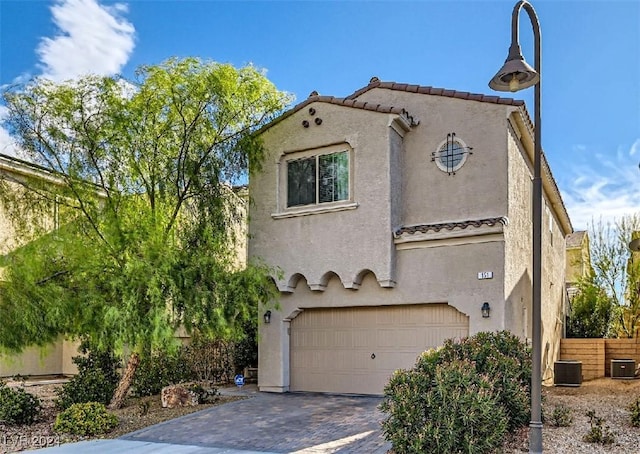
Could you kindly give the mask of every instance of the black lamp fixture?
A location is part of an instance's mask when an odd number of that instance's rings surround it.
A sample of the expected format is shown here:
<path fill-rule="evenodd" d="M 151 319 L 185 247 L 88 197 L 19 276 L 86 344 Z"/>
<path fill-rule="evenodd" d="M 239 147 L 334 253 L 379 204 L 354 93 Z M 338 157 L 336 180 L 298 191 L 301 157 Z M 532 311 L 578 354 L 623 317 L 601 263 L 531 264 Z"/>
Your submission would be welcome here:
<path fill-rule="evenodd" d="M 263 319 L 264 317 L 264 323 L 266 324 L 270 324 L 271 318 L 271 312 L 272 311 L 268 310 L 264 313 Z"/>
<path fill-rule="evenodd" d="M 488 302 L 484 302 L 481 308 L 482 317 L 485 318 L 489 318 L 491 309 L 490 306 Z"/>

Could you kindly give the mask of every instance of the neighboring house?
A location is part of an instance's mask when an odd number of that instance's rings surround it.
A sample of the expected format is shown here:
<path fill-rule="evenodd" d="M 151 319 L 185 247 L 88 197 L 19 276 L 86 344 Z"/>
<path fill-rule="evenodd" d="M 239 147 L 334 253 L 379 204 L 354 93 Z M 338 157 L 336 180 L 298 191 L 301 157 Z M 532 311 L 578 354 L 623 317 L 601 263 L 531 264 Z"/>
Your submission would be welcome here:
<path fill-rule="evenodd" d="M 587 231 L 577 231 L 568 235 L 566 239 L 566 273 L 567 291 L 570 298 L 574 296 L 577 292 L 577 284 L 580 279 L 588 275 L 592 270 L 590 254 L 590 247 L 588 233 Z"/>
<path fill-rule="evenodd" d="M 43 348 L 35 347 L 26 348 L 22 355 L 0 355 L 0 377 L 19 375 L 71 375 L 77 373 L 77 366 L 72 363 L 72 357 L 77 356 L 79 342 L 65 340 L 61 335 L 59 340 Z M 60 184 L 59 179 L 54 172 L 46 168 L 11 156 L 0 154 L 0 191 L 19 191 L 26 182 L 35 187 L 34 182 L 42 184 Z M 246 217 L 248 196 L 246 185 L 234 188 L 228 185 L 228 193 L 233 202 L 234 212 L 231 217 L 236 221 L 233 225 L 236 252 L 234 265 L 238 270 L 246 267 L 247 246 Z M 24 245 L 6 214 L 6 210 L 0 198 L 0 258 Z M 50 216 L 33 216 L 33 228 L 48 233 L 58 228 L 58 204 L 51 204 Z M 175 335 L 184 345 L 190 341 L 190 337 L 184 328 L 180 326 Z M 2 281 L 3 271 L 0 263 L 0 286 Z"/>
<path fill-rule="evenodd" d="M 78 354 L 78 343 L 65 340 L 61 337 L 58 341 L 44 348 L 33 347 L 27 348 L 21 355 L 0 355 L 0 377 L 19 375 L 64 375 L 77 373 L 77 368 L 70 359 Z M 56 184 L 56 176 L 47 169 L 11 156 L 0 154 L 0 191 L 15 191 L 20 190 L 20 184 L 28 180 L 36 180 L 43 183 Z M 15 230 L 6 215 L 5 208 L 0 201 L 0 257 L 23 245 Z M 50 216 L 34 216 L 33 225 L 45 231 L 50 231 L 58 227 L 57 222 L 57 205 L 52 203 Z M 0 267 L 0 282 L 2 279 L 2 271 Z"/>
<path fill-rule="evenodd" d="M 270 323 L 261 325 L 259 339 L 259 389 L 266 392 L 306 391 L 379 394 L 395 369 L 412 367 L 421 351 L 441 345 L 446 338 L 458 338 L 482 331 L 509 330 L 524 339 L 531 338 L 532 214 L 532 183 L 533 127 L 523 101 L 413 85 L 382 82 L 374 77 L 368 85 L 343 99 L 314 94 L 261 130 L 267 155 L 261 171 L 250 179 L 249 257 L 258 257 L 282 271 L 275 279 L 281 294 L 278 310 L 272 311 Z M 545 158 L 543 162 L 543 377 L 550 380 L 563 331 L 565 295 L 565 238 L 573 228 Z M 488 317 L 483 316 L 482 307 L 491 308 Z"/>

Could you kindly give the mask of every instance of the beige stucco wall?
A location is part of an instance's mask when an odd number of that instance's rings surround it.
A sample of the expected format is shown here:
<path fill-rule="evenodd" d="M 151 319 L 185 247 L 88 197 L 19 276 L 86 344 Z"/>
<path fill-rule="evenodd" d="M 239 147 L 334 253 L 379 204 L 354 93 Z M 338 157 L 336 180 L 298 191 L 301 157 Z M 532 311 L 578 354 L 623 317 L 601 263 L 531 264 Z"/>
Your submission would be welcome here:
<path fill-rule="evenodd" d="M 579 279 L 588 275 L 591 270 L 591 266 L 588 236 L 585 233 L 582 243 L 579 247 L 567 248 L 566 253 L 566 269 L 567 274 L 566 281 L 572 283 L 576 283 Z"/>
<path fill-rule="evenodd" d="M 403 198 L 402 221 L 404 225 L 477 219 L 507 215 L 507 180 L 504 170 L 506 166 L 505 142 L 506 138 L 505 123 L 507 107 L 499 105 L 438 96 L 434 96 L 377 88 L 362 94 L 357 100 L 381 103 L 385 105 L 405 108 L 420 124 L 407 133 L 404 140 L 405 146 L 403 173 Z M 442 171 L 431 161 L 432 154 L 451 131 L 473 149 L 464 166 L 453 177 Z"/>
<path fill-rule="evenodd" d="M 565 331 L 566 277 L 566 259 L 565 236 L 551 207 L 547 194 L 544 195 L 542 226 L 542 290 L 541 294 L 542 304 L 542 367 L 543 379 L 550 383 L 553 378 L 553 364 L 560 356 L 560 339 L 565 336 Z"/>
<path fill-rule="evenodd" d="M 45 347 L 30 347 L 25 349 L 21 354 L 15 355 L 0 355 L 0 377 L 8 377 L 16 375 L 72 375 L 77 373 L 77 366 L 71 362 L 71 358 L 78 355 L 78 349 L 79 343 L 75 341 L 64 340 L 61 336 L 59 340 Z"/>
<path fill-rule="evenodd" d="M 508 192 L 510 196 L 508 209 L 509 227 L 505 234 L 505 276 L 504 287 L 506 299 L 505 301 L 506 323 L 514 333 L 524 339 L 530 339 L 532 331 L 531 315 L 532 287 L 532 215 L 532 175 L 522 145 L 511 127 L 507 122 L 508 137 L 507 135 L 508 161 L 507 171 L 508 177 Z"/>
<path fill-rule="evenodd" d="M 391 233 L 395 224 L 392 219 L 391 195 L 397 190 L 398 179 L 391 176 L 392 161 L 400 158 L 389 155 L 390 144 L 396 132 L 389 125 L 397 116 L 314 102 L 316 117 L 324 120 L 319 127 L 313 123 L 307 130 L 300 123 L 309 116 L 306 110 L 300 111 L 268 130 L 263 137 L 268 153 L 261 173 L 252 176 L 250 183 L 250 196 L 253 202 L 250 208 L 249 257 L 260 257 L 270 264 L 279 266 L 285 275 L 279 281 L 280 288 L 295 284 L 296 274 L 301 274 L 311 286 L 322 286 L 329 272 L 335 272 L 346 286 L 354 286 L 363 270 L 372 270 L 383 285 L 392 285 L 395 280 L 394 259 L 395 250 Z M 286 209 L 286 183 L 282 177 L 286 174 L 286 158 L 296 152 L 326 146 L 332 150 L 351 149 L 351 200 L 337 204 L 339 211 L 317 213 L 296 208 Z M 285 215 L 277 220 L 271 215 Z M 339 255 L 332 251 L 343 251 Z"/>
<path fill-rule="evenodd" d="M 345 289 L 337 276 L 330 280 L 324 291 L 312 291 L 302 278 L 292 292 L 281 295 L 279 311 L 273 311 L 270 325 L 260 325 L 259 360 L 259 377 L 261 389 L 271 391 L 287 391 L 289 384 L 289 348 L 290 320 L 296 317 L 302 309 L 321 307 L 349 307 L 435 303 L 447 303 L 469 317 L 469 334 L 481 331 L 493 331 L 505 329 L 502 299 L 502 283 L 503 242 L 498 239 L 487 238 L 486 242 L 462 244 L 449 244 L 442 242 L 430 246 L 398 251 L 398 281 L 395 288 L 382 288 L 371 273 L 367 274 L 357 290 Z M 492 309 L 491 318 L 482 318 L 480 309 L 484 301 L 490 302 Z M 477 280 L 478 270 L 495 270 L 493 279 Z"/>
<path fill-rule="evenodd" d="M 77 372 L 76 366 L 71 363 L 71 357 L 77 355 L 77 343 L 66 341 L 62 338 L 43 348 L 35 347 L 26 348 L 20 355 L 0 355 L 0 376 L 25 375 L 48 375 L 73 374 Z M 17 233 L 6 213 L 5 208 L 0 200 L 0 254 L 6 254 L 17 247 L 22 246 L 32 233 L 50 230 L 55 226 L 55 208 L 52 203 L 50 214 L 43 216 L 41 211 L 34 212 L 33 224 L 25 226 L 29 235 L 21 235 Z M 2 181 L 0 190 L 7 191 L 19 191 L 23 188 L 16 181 L 23 181 L 27 178 L 38 178 L 38 172 L 32 168 L 16 161 L 1 156 L 0 161 L 0 177 Z M 2 271 L 0 267 L 0 279 L 2 279 Z"/>
<path fill-rule="evenodd" d="M 505 258 L 506 278 L 504 283 L 506 299 L 505 305 L 507 316 L 506 323 L 514 333 L 530 340 L 532 333 L 532 203 L 532 179 L 531 162 L 516 130 L 509 123 L 508 128 L 508 151 L 509 161 L 508 170 L 510 199 L 509 204 L 509 227 L 505 234 L 506 251 Z M 551 380 L 553 376 L 553 362 L 559 358 L 560 339 L 564 336 L 565 274 L 565 233 L 562 229 L 546 191 L 543 195 L 542 214 L 542 269 L 541 292 L 542 316 L 542 371 L 544 380 Z"/>
<path fill-rule="evenodd" d="M 260 389 L 286 392 L 289 385 L 289 344 L 290 321 L 304 308 L 447 303 L 469 317 L 469 333 L 507 329 L 525 339 L 531 334 L 531 171 L 528 156 L 509 120 L 516 107 L 376 88 L 361 95 L 357 100 L 404 108 L 421 123 L 404 132 L 390 127 L 391 115 L 320 103 L 312 105 L 323 119 L 322 126 L 303 129 L 300 122 L 308 116 L 305 108 L 273 126 L 263 135 L 268 153 L 264 171 L 251 179 L 251 194 L 249 256 L 258 256 L 283 270 L 284 276 L 278 283 L 282 293 L 280 310 L 273 311 L 271 324 L 260 326 Z M 345 211 L 314 213 L 292 217 L 271 215 L 285 212 L 286 188 L 277 167 L 285 165 L 281 154 L 345 142 L 353 149 L 352 195 L 355 206 Z M 558 353 L 564 286 L 564 235 L 555 219 L 550 225 L 551 211 L 543 210 L 543 371 L 547 373 Z M 474 150 L 462 168 L 454 176 L 440 170 L 431 159 L 438 146 L 452 132 Z M 506 218 L 505 224 L 475 226 L 393 237 L 392 232 L 401 226 L 462 222 L 489 218 Z M 482 318 L 480 309 L 484 301 L 491 305 L 491 318 Z M 492 272 L 491 279 L 478 279 L 479 272 Z"/>

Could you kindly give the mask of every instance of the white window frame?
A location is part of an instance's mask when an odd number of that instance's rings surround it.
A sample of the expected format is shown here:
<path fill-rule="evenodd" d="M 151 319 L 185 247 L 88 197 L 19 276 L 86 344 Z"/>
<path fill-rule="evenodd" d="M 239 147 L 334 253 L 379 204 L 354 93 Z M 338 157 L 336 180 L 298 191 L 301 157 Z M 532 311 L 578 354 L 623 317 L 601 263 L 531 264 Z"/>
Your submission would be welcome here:
<path fill-rule="evenodd" d="M 272 218 L 277 219 L 353 209 L 357 208 L 358 204 L 353 200 L 353 187 L 354 151 L 348 143 L 344 142 L 311 149 L 299 150 L 284 153 L 279 160 L 278 171 L 278 207 L 277 212 L 271 214 Z M 303 205 L 288 206 L 288 162 L 308 158 L 337 153 L 347 151 L 348 159 L 348 197 L 342 200 L 327 202 L 318 202 L 319 192 L 318 174 L 319 170 L 318 165 L 316 165 L 316 202 L 311 204 Z"/>

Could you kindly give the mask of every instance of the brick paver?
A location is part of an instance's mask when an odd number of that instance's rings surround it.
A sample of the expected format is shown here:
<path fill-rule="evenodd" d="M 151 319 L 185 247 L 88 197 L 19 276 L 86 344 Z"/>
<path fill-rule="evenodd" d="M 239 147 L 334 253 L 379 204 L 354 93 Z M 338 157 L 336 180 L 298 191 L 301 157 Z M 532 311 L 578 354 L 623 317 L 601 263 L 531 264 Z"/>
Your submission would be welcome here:
<path fill-rule="evenodd" d="M 383 440 L 380 427 L 384 415 L 376 408 L 382 399 L 374 397 L 343 396 L 303 393 L 278 394 L 254 393 L 250 398 L 212 408 L 140 430 L 122 437 L 121 439 L 194 446 L 280 453 L 313 454 L 331 453 L 348 454 L 385 454 L 391 446 Z"/>

